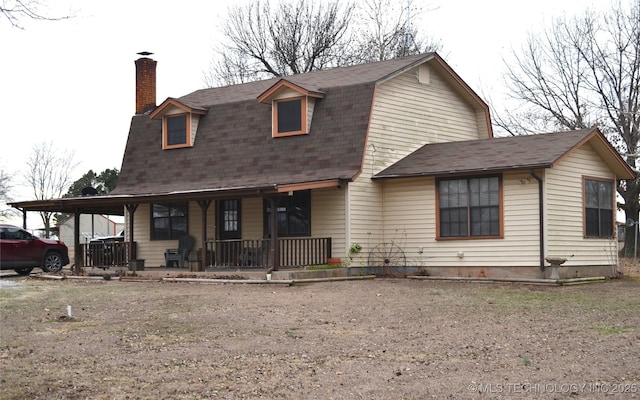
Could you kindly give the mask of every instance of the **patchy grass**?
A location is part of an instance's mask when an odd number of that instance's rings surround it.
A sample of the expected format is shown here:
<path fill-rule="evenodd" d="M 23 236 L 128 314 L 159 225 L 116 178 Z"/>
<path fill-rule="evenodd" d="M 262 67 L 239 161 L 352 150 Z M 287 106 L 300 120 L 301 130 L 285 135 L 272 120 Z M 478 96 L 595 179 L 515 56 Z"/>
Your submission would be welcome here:
<path fill-rule="evenodd" d="M 597 328 L 599 333 L 602 335 L 613 335 L 620 334 L 626 332 L 630 329 L 629 327 L 611 326 L 601 326 Z"/>

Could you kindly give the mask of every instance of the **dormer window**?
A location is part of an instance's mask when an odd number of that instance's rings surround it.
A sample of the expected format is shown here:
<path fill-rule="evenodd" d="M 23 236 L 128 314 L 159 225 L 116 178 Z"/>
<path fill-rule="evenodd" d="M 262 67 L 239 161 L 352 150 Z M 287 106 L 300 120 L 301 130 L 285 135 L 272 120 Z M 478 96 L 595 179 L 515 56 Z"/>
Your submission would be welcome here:
<path fill-rule="evenodd" d="M 189 137 L 190 131 L 188 123 L 189 119 L 187 114 L 183 114 L 179 115 L 169 115 L 164 118 L 164 148 L 178 147 L 187 146 L 190 142 Z"/>
<path fill-rule="evenodd" d="M 273 113 L 274 121 L 274 136 L 283 136 L 307 133 L 306 124 L 306 97 L 298 97 L 278 100 L 274 100 L 274 109 Z"/>
<path fill-rule="evenodd" d="M 265 104 L 270 104 L 272 108 L 272 137 L 281 137 L 308 134 L 311 128 L 313 113 L 317 99 L 323 98 L 325 94 L 316 89 L 305 88 L 283 79 L 279 81 L 259 96 L 258 101 Z"/>
<path fill-rule="evenodd" d="M 167 150 L 194 146 L 199 123 L 201 116 L 207 114 L 207 109 L 199 107 L 188 106 L 172 98 L 168 98 L 150 114 L 150 118 L 155 119 L 162 119 L 162 148 Z"/>

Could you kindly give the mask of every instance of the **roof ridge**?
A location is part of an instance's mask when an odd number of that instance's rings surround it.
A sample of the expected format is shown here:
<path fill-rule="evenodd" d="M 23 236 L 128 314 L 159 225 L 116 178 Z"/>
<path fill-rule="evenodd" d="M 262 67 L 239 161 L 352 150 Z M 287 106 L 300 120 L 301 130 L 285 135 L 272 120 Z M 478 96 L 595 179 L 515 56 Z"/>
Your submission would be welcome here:
<path fill-rule="evenodd" d="M 179 101 L 206 107 L 213 104 L 230 103 L 250 99 L 255 99 L 266 90 L 281 80 L 287 81 L 311 90 L 316 90 L 355 85 L 371 82 L 375 82 L 409 66 L 422 59 L 426 59 L 437 53 L 429 52 L 386 60 L 318 70 L 297 74 L 271 78 L 236 84 L 199 89 L 178 98 Z"/>

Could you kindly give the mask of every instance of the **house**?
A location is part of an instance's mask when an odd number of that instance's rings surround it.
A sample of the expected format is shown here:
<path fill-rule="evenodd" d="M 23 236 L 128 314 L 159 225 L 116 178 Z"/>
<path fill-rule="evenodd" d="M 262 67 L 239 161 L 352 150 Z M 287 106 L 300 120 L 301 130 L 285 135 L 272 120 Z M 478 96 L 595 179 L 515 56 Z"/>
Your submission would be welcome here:
<path fill-rule="evenodd" d="M 125 229 L 124 222 L 120 216 L 110 216 L 99 214 L 81 214 L 79 220 L 80 224 L 79 229 L 80 236 L 79 241 L 84 244 L 88 243 L 92 238 L 104 236 L 114 236 Z M 74 243 L 75 219 L 70 217 L 58 222 L 59 234 L 59 239 L 68 244 Z M 70 259 L 74 259 L 75 255 L 75 250 L 74 246 L 70 246 L 69 251 L 69 255 Z"/>
<path fill-rule="evenodd" d="M 488 105 L 434 52 L 385 61 L 198 91 L 155 104 L 155 61 L 145 56 L 136 61 L 136 114 L 132 120 L 117 187 L 109 196 L 17 204 L 26 210 L 47 207 L 86 210 L 92 207 L 126 207 L 128 240 L 136 243 L 132 257 L 146 260 L 147 267 L 164 266 L 164 252 L 186 234 L 193 236 L 201 265 L 225 266 L 252 265 L 276 268 L 324 263 L 330 258 L 339 258 L 351 267 L 407 268 L 434 276 L 476 276 L 522 278 L 549 278 L 548 258 L 564 259 L 559 269 L 560 278 L 615 275 L 617 260 L 614 214 L 616 181 L 636 176 L 598 129 L 494 139 Z"/>

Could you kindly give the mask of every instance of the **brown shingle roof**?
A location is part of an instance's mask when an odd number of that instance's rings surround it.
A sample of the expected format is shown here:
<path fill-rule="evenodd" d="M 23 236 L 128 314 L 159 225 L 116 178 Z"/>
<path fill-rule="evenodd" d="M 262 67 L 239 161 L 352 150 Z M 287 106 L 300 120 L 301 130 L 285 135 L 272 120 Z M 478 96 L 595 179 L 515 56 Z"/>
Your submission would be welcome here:
<path fill-rule="evenodd" d="M 214 105 L 244 101 L 253 100 L 282 79 L 287 80 L 310 91 L 323 92 L 328 88 L 335 88 L 345 86 L 354 86 L 383 80 L 388 76 L 434 57 L 436 53 L 427 53 L 374 63 L 364 64 L 316 71 L 308 73 L 289 76 L 216 88 L 202 89 L 177 99 L 181 102 L 191 107 L 209 107 Z"/>
<path fill-rule="evenodd" d="M 360 173 L 365 149 L 367 131 L 376 84 L 427 61 L 433 60 L 444 69 L 444 64 L 435 52 L 380 62 L 313 72 L 283 78 L 309 91 L 323 93 L 324 97 L 316 101 L 309 135 L 272 138 L 271 105 L 259 103 L 258 97 L 278 82 L 280 78 L 223 87 L 200 90 L 174 100 L 193 109 L 209 111 L 200 117 L 194 147 L 166 150 L 161 149 L 162 135 L 161 120 L 151 119 L 146 114 L 133 117 L 118 184 L 112 195 L 139 195 L 224 191 L 235 189 L 254 190 L 273 190 L 278 186 L 353 179 Z"/>
<path fill-rule="evenodd" d="M 607 142 L 596 128 L 572 131 L 533 135 L 486 139 L 480 140 L 427 144 L 374 176 L 377 178 L 385 178 L 423 176 L 441 176 L 493 172 L 512 170 L 526 170 L 540 168 L 549 168 L 574 149 L 593 137 L 598 135 L 600 145 Z"/>
<path fill-rule="evenodd" d="M 161 149 L 161 121 L 151 119 L 146 114 L 133 117 L 117 188 L 111 193 L 134 195 L 225 190 L 236 188 L 253 189 L 266 189 L 281 185 L 332 180 L 351 180 L 360 173 L 375 84 L 388 76 L 432 57 L 424 54 L 396 60 L 309 73 L 285 78 L 306 89 L 325 93 L 325 97 L 316 102 L 310 132 L 306 135 L 272 138 L 271 105 L 258 102 L 257 97 L 280 79 L 275 79 L 225 87 L 200 90 L 178 99 L 181 103 L 193 108 L 208 108 L 207 114 L 200 117 L 194 147 L 168 150 Z"/>

